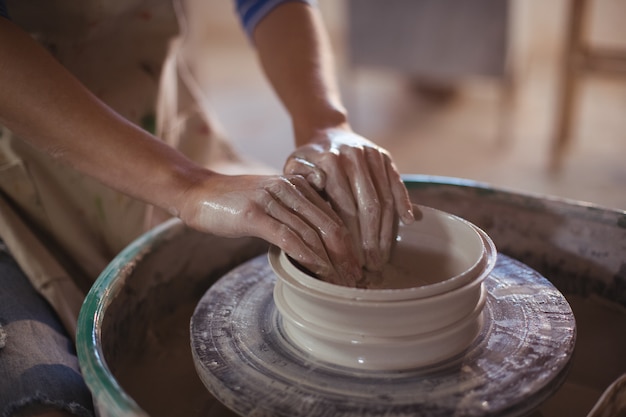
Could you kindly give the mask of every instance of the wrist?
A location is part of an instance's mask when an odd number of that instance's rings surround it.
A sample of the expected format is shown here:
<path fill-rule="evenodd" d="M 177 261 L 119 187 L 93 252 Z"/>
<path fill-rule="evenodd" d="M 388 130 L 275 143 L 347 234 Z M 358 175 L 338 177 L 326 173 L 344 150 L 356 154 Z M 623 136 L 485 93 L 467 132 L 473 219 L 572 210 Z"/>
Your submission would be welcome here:
<path fill-rule="evenodd" d="M 218 174 L 214 172 L 198 166 L 178 166 L 171 172 L 171 176 L 169 181 L 172 192 L 166 193 L 170 197 L 162 202 L 161 207 L 166 210 L 173 216 L 178 217 L 187 223 L 186 219 L 194 217 L 194 213 L 198 210 L 197 204 L 201 199 L 199 195 L 202 190 L 210 189 L 208 186 Z"/>
<path fill-rule="evenodd" d="M 332 130 L 352 131 L 348 119 L 347 113 L 343 107 L 331 106 L 321 111 L 312 113 L 305 118 L 297 119 L 293 118 L 293 125 L 296 147 L 301 146 L 306 144 L 321 133 Z"/>

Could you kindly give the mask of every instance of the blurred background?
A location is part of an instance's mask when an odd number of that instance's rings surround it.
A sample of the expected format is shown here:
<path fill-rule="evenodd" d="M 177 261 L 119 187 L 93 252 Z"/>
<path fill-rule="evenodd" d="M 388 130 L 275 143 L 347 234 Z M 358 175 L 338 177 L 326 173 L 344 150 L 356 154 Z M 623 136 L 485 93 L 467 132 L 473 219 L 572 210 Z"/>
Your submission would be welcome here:
<path fill-rule="evenodd" d="M 449 0 L 318 0 L 335 50 L 341 88 L 354 130 L 389 150 L 402 174 L 425 174 L 466 178 L 517 191 L 549 195 L 590 202 L 609 208 L 626 209 L 626 0 L 479 0 L 468 2 Z M 293 146 L 289 118 L 264 78 L 250 42 L 245 38 L 233 11 L 232 2 L 204 2 L 203 18 L 208 19 L 204 35 L 210 51 L 203 62 L 202 81 L 207 87 L 208 98 L 225 130 L 241 152 L 279 170 Z"/>

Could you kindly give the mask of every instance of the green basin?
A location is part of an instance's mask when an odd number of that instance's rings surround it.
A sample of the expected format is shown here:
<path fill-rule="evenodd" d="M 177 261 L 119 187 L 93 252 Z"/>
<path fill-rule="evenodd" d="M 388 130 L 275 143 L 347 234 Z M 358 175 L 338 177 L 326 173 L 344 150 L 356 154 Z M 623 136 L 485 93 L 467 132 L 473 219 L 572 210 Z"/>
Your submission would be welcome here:
<path fill-rule="evenodd" d="M 233 416 L 206 391 L 195 372 L 189 342 L 189 321 L 198 300 L 215 281 L 232 268 L 251 258 L 267 251 L 267 244 L 257 239 L 228 239 L 200 233 L 187 228 L 179 220 L 173 219 L 141 236 L 118 255 L 100 275 L 85 300 L 78 322 L 77 349 L 81 368 L 100 416 Z M 519 260 L 543 274 L 567 297 L 577 319 L 577 341 L 573 364 L 567 379 L 559 391 L 539 408 L 537 416 L 585 416 L 611 382 L 626 372 L 626 256 L 626 212 L 607 209 L 584 203 L 537 195 L 522 194 L 460 179 L 423 176 L 406 176 L 405 180 L 413 201 L 454 213 L 475 223 L 489 234 L 501 252 Z"/>

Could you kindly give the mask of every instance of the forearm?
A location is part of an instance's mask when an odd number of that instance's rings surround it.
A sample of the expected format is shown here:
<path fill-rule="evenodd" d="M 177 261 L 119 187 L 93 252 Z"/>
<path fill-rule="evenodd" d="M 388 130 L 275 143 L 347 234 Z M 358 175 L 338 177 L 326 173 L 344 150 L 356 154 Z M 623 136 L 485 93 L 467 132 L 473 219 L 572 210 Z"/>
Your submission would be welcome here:
<path fill-rule="evenodd" d="M 31 144 L 79 170 L 124 193 L 160 207 L 179 217 L 189 226 L 201 231 L 232 237 L 256 236 L 278 246 L 308 269 L 336 282 L 354 285 L 361 273 L 351 246 L 348 231 L 328 205 L 301 176 L 230 176 L 218 174 L 195 165 L 177 151 L 117 115 L 87 90 L 29 36 L 6 20 L 0 17 L 0 122 Z"/>
<path fill-rule="evenodd" d="M 350 232 L 355 253 L 359 255 L 359 264 L 371 271 L 380 271 L 389 258 L 399 217 L 407 224 L 413 221 L 410 198 L 399 173 L 387 151 L 351 131 L 345 109 L 340 100 L 330 45 L 317 10 L 300 2 L 283 3 L 259 22 L 254 32 L 254 40 L 265 72 L 291 116 L 295 131 L 296 149 L 287 160 L 284 169 L 286 173 L 302 175 L 318 190 L 324 190 L 324 195 Z"/>
<path fill-rule="evenodd" d="M 336 80 L 334 62 L 328 38 L 317 10 L 303 3 L 293 2 L 283 4 L 271 12 L 257 25 L 253 36 L 263 69 L 291 117 L 295 132 L 296 146 L 303 145 L 314 136 L 316 131 L 331 128 L 348 128 L 347 113 L 341 101 Z"/>
<path fill-rule="evenodd" d="M 173 212 L 177 209 L 172 206 L 183 192 L 195 181 L 199 181 L 207 172 L 196 167 L 176 151 L 115 113 L 93 95 L 49 54 L 25 33 L 7 20 L 0 17 L 0 122 L 32 145 L 80 171 L 120 191 Z"/>

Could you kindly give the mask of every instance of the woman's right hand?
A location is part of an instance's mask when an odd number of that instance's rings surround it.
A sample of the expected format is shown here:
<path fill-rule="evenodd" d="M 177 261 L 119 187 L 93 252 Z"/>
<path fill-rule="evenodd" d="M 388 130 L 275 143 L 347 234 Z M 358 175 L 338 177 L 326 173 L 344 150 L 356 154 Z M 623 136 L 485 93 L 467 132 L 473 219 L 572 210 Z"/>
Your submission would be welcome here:
<path fill-rule="evenodd" d="M 362 272 L 347 229 L 340 218 L 309 184 L 304 178 L 298 175 L 254 176 L 230 176 L 213 174 L 188 190 L 182 197 L 178 216 L 188 225 L 197 230 L 227 237 L 255 236 L 263 239 L 281 248 L 288 255 L 322 279 L 340 285 L 355 286 Z"/>

